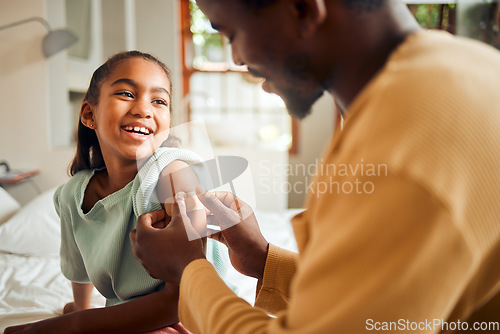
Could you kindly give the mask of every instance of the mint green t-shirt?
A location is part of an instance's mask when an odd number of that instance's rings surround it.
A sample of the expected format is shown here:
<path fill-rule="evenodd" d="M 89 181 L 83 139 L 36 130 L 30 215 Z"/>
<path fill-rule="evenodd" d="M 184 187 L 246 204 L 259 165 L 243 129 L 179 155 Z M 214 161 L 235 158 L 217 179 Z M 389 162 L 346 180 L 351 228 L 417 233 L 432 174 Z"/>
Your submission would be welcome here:
<path fill-rule="evenodd" d="M 161 171 L 173 160 L 182 160 L 189 164 L 199 179 L 203 178 L 205 174 L 199 157 L 190 151 L 174 148 L 159 148 L 139 171 L 136 177 L 122 189 L 100 200 L 85 214 L 82 209 L 85 190 L 96 170 L 83 170 L 74 175 L 68 182 L 57 189 L 54 196 L 54 204 L 61 221 L 61 269 L 64 276 L 72 282 L 83 283 L 92 283 L 106 299 L 106 305 L 110 306 L 163 289 L 163 282 L 152 278 L 134 257 L 128 234 L 136 227 L 137 219 L 141 214 L 161 208 L 155 189 Z M 207 258 L 211 258 L 222 277 L 228 262 L 219 257 L 218 243 L 210 239 L 207 242 Z"/>

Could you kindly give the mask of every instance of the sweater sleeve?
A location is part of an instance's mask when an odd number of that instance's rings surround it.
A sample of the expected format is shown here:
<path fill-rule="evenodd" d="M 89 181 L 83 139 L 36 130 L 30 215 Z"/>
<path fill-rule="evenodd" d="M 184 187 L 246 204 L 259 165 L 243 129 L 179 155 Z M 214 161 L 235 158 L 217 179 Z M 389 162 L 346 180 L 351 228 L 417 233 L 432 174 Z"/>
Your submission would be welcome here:
<path fill-rule="evenodd" d="M 270 243 L 266 261 L 263 279 L 257 283 L 257 296 L 255 306 L 259 307 L 272 314 L 276 314 L 277 312 L 286 308 L 290 297 L 290 283 L 295 273 L 298 254 L 291 251 L 280 248 Z"/>
<path fill-rule="evenodd" d="M 185 269 L 181 279 L 179 305 L 179 317 L 181 321 L 188 329 L 194 333 L 258 333 L 257 329 L 267 322 L 270 318 L 263 310 L 253 307 L 244 300 L 240 298 L 230 289 L 226 285 L 218 275 L 214 267 L 207 261 L 203 259 L 194 261 L 188 265 Z"/>

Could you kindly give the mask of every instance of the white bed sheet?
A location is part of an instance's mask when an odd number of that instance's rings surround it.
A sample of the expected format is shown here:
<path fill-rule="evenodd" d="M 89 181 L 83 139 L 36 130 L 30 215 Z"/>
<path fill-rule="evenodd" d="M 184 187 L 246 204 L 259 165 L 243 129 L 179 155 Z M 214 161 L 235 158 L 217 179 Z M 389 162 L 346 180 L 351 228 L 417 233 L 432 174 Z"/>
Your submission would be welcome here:
<path fill-rule="evenodd" d="M 46 257 L 26 256 L 14 254 L 0 253 L 0 331 L 3 332 L 5 328 L 14 325 L 36 321 L 62 314 L 62 309 L 66 303 L 72 301 L 71 283 L 65 279 L 60 270 L 58 257 Z M 104 299 L 95 291 L 92 302 L 95 307 L 104 305 Z"/>
<path fill-rule="evenodd" d="M 66 303 L 73 300 L 71 285 L 60 272 L 58 256 L 26 256 L 0 252 L 0 330 L 1 334 L 6 327 L 41 320 L 62 314 L 62 309 Z M 290 218 L 301 210 L 289 210 L 282 212 L 273 212 L 257 211 L 256 215 L 263 234 L 269 242 L 284 248 L 296 251 L 297 248 L 290 223 Z M 243 276 L 231 268 L 228 273 L 230 282 L 237 288 L 237 294 L 252 304 L 254 303 L 256 279 Z M 100 307 L 104 305 L 104 299 L 95 289 L 92 301 L 93 307 Z"/>

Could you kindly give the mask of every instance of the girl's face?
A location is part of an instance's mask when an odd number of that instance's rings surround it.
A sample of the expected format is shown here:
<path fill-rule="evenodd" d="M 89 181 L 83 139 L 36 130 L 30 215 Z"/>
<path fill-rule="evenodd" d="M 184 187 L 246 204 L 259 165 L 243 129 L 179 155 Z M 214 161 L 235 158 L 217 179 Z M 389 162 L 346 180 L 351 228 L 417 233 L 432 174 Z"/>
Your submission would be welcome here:
<path fill-rule="evenodd" d="M 110 158 L 118 158 L 119 162 L 127 163 L 136 162 L 149 157 L 168 137 L 170 122 L 170 82 L 164 70 L 157 63 L 138 57 L 122 60 L 117 64 L 108 78 L 101 83 L 99 101 L 96 106 L 88 106 L 92 113 L 94 123 L 92 125 L 96 132 L 104 159 L 107 165 Z M 82 123 L 84 117 L 82 112 Z"/>

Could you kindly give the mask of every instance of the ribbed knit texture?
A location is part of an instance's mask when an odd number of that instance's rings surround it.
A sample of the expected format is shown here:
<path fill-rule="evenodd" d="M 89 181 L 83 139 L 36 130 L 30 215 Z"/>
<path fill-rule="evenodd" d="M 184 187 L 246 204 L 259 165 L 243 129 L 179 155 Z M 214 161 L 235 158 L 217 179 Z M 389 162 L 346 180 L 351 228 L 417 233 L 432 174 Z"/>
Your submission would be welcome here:
<path fill-rule="evenodd" d="M 381 326 L 400 321 L 419 324 L 434 320 L 463 321 L 475 311 L 480 315 L 482 306 L 500 291 L 500 53 L 491 47 L 441 32 L 422 31 L 412 35 L 390 55 L 386 65 L 367 85 L 349 107 L 342 132 L 336 132 L 330 146 L 326 151 L 307 200 L 307 211 L 293 219 L 299 253 L 295 274 L 278 268 L 293 268 L 295 260 L 289 256 L 290 265 L 284 265 L 285 256 L 280 256 L 276 247 L 268 257 L 262 287 L 273 283 L 278 291 L 287 291 L 282 286 L 288 282 L 290 297 L 287 305 L 280 297 L 267 311 L 282 307 L 276 318 L 262 317 L 266 313 L 261 309 L 241 306 L 212 286 L 208 289 L 208 282 L 197 282 L 199 262 L 188 267 L 182 279 L 179 309 L 181 322 L 189 329 L 200 333 L 349 334 L 373 332 L 396 333 L 440 333 L 440 326 L 417 329 Z M 239 324 L 230 331 L 221 329 L 227 322 Z M 265 275 L 283 275 L 276 279 Z"/>
<path fill-rule="evenodd" d="M 156 187 L 162 170 L 174 160 L 181 160 L 188 164 L 195 173 L 200 183 L 207 189 L 211 189 L 210 185 L 210 174 L 206 169 L 200 157 L 193 152 L 183 149 L 162 147 L 155 151 L 152 157 L 140 169 L 134 182 L 132 191 L 136 194 L 133 200 L 134 213 L 138 216 L 150 211 L 162 209 L 156 193 Z"/>
<path fill-rule="evenodd" d="M 206 178 L 200 158 L 190 151 L 174 148 L 159 148 L 141 169 L 135 179 L 118 191 L 98 201 L 90 211 L 85 214 L 81 209 L 86 188 L 96 170 L 87 170 L 79 172 L 68 182 L 57 189 L 54 198 L 55 207 L 61 219 L 61 269 L 66 278 L 74 282 L 92 282 L 97 289 L 107 300 L 108 307 L 134 297 L 154 292 L 162 287 L 163 282 L 152 278 L 134 257 L 128 234 L 136 227 L 137 219 L 141 214 L 162 208 L 155 191 L 161 171 L 174 160 L 182 160 L 189 164 L 199 179 Z M 226 272 L 228 263 L 221 257 L 217 242 L 208 239 L 207 246 L 207 259 L 217 262 L 213 265 L 219 269 L 221 276 Z"/>
<path fill-rule="evenodd" d="M 290 295 L 290 285 L 289 278 L 295 276 L 296 266 L 297 254 L 288 250 L 280 249 L 274 245 L 270 244 L 267 257 L 266 262 L 273 265 L 266 266 L 263 280 L 258 282 L 257 291 L 257 296 L 255 306 L 262 308 L 272 314 L 276 314 L 277 312 L 286 308 Z"/>

